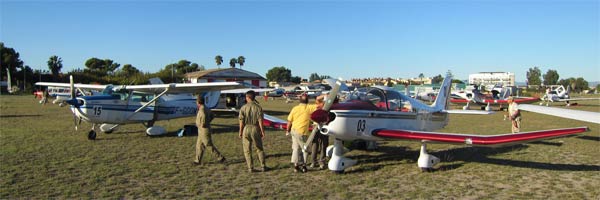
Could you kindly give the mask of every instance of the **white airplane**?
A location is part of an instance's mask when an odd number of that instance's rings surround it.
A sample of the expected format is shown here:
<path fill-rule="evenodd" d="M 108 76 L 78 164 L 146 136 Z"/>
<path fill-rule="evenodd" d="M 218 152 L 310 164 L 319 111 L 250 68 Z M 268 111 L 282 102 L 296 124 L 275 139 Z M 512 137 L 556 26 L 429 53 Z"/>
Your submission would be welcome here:
<path fill-rule="evenodd" d="M 486 146 L 495 147 L 511 145 L 570 135 L 587 131 L 588 127 L 581 127 L 536 131 L 513 134 L 485 135 L 432 132 L 445 126 L 448 122 L 448 110 L 446 110 L 449 101 L 451 78 L 447 76 L 442 85 L 435 101 L 431 106 L 391 89 L 381 88 L 374 88 L 367 92 L 365 98 L 353 99 L 339 103 L 333 104 L 337 92 L 331 92 L 322 110 L 315 111 L 311 116 L 312 120 L 319 123 L 319 128 L 312 129 L 334 138 L 334 144 L 327 149 L 331 157 L 327 167 L 334 172 L 341 172 L 354 165 L 356 161 L 343 156 L 345 151 L 342 141 L 352 141 L 357 140 L 374 141 L 395 139 L 396 140 L 411 140 L 421 142 L 421 148 L 417 166 L 424 171 L 431 170 L 440 160 L 436 157 L 427 153 L 426 148 L 426 143 L 445 143 L 474 146 Z M 283 128 L 283 120 L 272 119 L 264 125 Z M 314 135 L 313 131 L 306 143 L 310 145 Z M 332 91 L 336 91 L 341 82 L 338 82 Z M 404 106 L 410 103 L 410 107 Z"/>
<path fill-rule="evenodd" d="M 191 83 L 179 83 L 163 84 L 116 86 L 108 85 L 74 84 L 72 76 L 70 78 L 71 84 L 63 83 L 39 82 L 35 85 L 44 86 L 69 87 L 71 92 L 71 99 L 65 102 L 71 105 L 71 110 L 74 117 L 76 129 L 81 120 L 91 123 L 92 127 L 88 134 L 88 139 L 93 140 L 96 138 L 96 125 L 100 125 L 99 127 L 102 132 L 109 133 L 115 130 L 118 126 L 123 124 L 142 123 L 147 127 L 146 132 L 149 136 L 166 134 L 166 130 L 162 127 L 153 125 L 156 121 L 195 116 L 197 111 L 196 98 L 192 93 L 203 94 L 206 101 L 206 106 L 211 107 L 217 104 L 214 100 L 214 96 L 219 96 L 218 93 L 222 90 L 226 90 L 244 88 L 245 86 L 239 83 L 233 82 Z M 76 89 L 103 90 L 103 94 L 76 97 L 75 94 Z"/>
<path fill-rule="evenodd" d="M 541 98 L 542 102 L 541 101 L 539 105 L 543 105 L 544 101 L 546 104 L 546 106 L 548 106 L 550 101 L 551 102 L 565 102 L 567 106 L 571 106 L 570 101 L 575 101 L 596 100 L 600 100 L 600 98 L 570 98 L 569 94 L 570 92 L 570 87 L 564 88 L 564 86 L 560 85 L 550 85 L 546 90 L 546 91 L 545 95 Z"/>
<path fill-rule="evenodd" d="M 507 98 L 514 94 L 515 87 L 503 87 L 501 92 L 499 88 L 492 91 L 492 96 L 481 93 L 476 87 L 470 91 L 460 91 L 451 93 L 453 98 L 449 99 L 451 103 L 460 104 L 467 104 L 463 108 L 463 110 L 468 110 L 471 102 L 480 105 L 482 110 L 492 111 L 491 105 L 498 105 L 501 110 L 508 107 Z M 530 97 L 514 97 L 514 102 L 521 104 L 522 103 L 530 103 L 535 102 L 540 100 L 538 98 Z"/>

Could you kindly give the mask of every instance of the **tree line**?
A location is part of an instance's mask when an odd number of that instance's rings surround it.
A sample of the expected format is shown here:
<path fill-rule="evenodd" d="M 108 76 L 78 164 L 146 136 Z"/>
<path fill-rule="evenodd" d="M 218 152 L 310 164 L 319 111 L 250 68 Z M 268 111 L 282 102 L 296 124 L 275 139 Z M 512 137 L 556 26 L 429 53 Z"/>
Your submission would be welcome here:
<path fill-rule="evenodd" d="M 538 86 L 561 85 L 565 87 L 571 87 L 572 90 L 576 92 L 581 92 L 584 90 L 589 90 L 589 83 L 582 77 L 576 78 L 572 77 L 565 79 L 559 79 L 560 77 L 557 70 L 549 69 L 546 73 L 542 75 L 541 71 L 538 67 L 534 67 L 528 69 L 526 76 L 527 84 L 529 86 Z M 596 85 L 596 89 L 600 88 L 600 84 Z"/>
<path fill-rule="evenodd" d="M 38 69 L 34 70 L 20 59 L 20 55 L 15 49 L 5 46 L 3 42 L 0 42 L 0 52 L 1 56 L 0 63 L 0 76 L 4 81 L 8 78 L 7 73 L 10 72 L 13 85 L 19 85 L 19 89 L 29 92 L 35 90 L 34 83 L 39 81 L 54 82 L 68 82 L 69 76 L 73 74 L 77 82 L 88 83 L 125 85 L 136 84 L 148 84 L 150 78 L 156 77 L 166 82 L 184 82 L 184 74 L 191 72 L 206 70 L 205 66 L 185 60 L 181 60 L 176 63 L 167 64 L 157 72 L 143 72 L 136 67 L 130 64 L 126 64 L 122 65 L 111 59 L 102 59 L 94 57 L 90 58 L 84 63 L 85 69 L 76 68 L 64 74 L 60 73 L 63 67 L 63 59 L 55 55 L 50 56 L 47 62 L 48 70 Z M 237 65 L 241 68 L 245 63 L 247 59 L 243 56 L 230 59 L 229 66 L 233 68 Z M 223 57 L 217 54 L 215 61 L 218 67 L 223 63 Z"/>
<path fill-rule="evenodd" d="M 120 64 L 110 59 L 102 59 L 94 57 L 89 59 L 84 63 L 85 69 L 74 69 L 61 76 L 61 69 L 63 68 L 62 59 L 58 56 L 54 55 L 50 56 L 47 62 L 48 70 L 34 70 L 23 62 L 19 57 L 19 53 L 14 49 L 9 47 L 5 47 L 4 43 L 0 41 L 0 51 L 1 55 L 0 64 L 0 76 L 2 80 L 6 80 L 8 71 L 11 75 L 12 83 L 19 86 L 27 92 L 34 90 L 34 83 L 40 81 L 67 82 L 70 74 L 77 78 L 77 82 L 86 83 L 130 85 L 131 84 L 147 84 L 149 79 L 157 77 L 167 82 L 183 82 L 185 74 L 190 72 L 206 70 L 205 66 L 185 60 L 181 60 L 176 63 L 167 64 L 157 72 L 143 72 L 136 67 L 130 64 Z M 578 92 L 589 89 L 588 82 L 581 77 L 575 78 L 559 79 L 558 71 L 550 69 L 543 75 L 538 67 L 534 67 L 527 70 L 527 85 L 557 85 L 570 86 L 574 91 Z M 313 82 L 317 80 L 332 78 L 327 75 L 320 75 L 312 72 L 307 81 L 298 76 L 292 76 L 292 71 L 284 66 L 276 66 L 267 71 L 266 75 L 267 81 L 299 83 L 303 81 Z M 247 60 L 244 56 L 229 59 L 229 66 L 234 69 L 238 64 L 241 69 Z M 218 55 L 214 59 L 219 69 L 224 61 L 222 55 Z M 432 78 L 432 83 L 439 83 L 444 79 L 440 74 Z M 425 76 L 421 73 L 419 77 L 423 78 Z"/>

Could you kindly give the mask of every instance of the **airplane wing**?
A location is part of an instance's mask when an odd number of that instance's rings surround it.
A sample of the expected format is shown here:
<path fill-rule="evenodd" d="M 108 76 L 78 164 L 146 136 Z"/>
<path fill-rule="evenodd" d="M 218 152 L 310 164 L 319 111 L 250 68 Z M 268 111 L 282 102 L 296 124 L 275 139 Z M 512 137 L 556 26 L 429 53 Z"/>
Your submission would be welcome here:
<path fill-rule="evenodd" d="M 74 84 L 75 89 L 76 88 L 87 89 L 98 90 L 102 90 L 106 88 L 106 85 L 102 85 L 86 84 Z M 69 83 L 65 83 L 47 82 L 37 82 L 36 85 L 41 86 L 52 86 L 59 87 L 70 88 L 70 84 Z"/>
<path fill-rule="evenodd" d="M 588 122 L 600 124 L 600 113 L 596 112 L 584 111 L 568 109 L 540 106 L 528 104 L 521 104 L 517 107 L 522 110 L 533 112 L 555 116 L 572 119 Z"/>
<path fill-rule="evenodd" d="M 529 97 L 522 97 L 520 98 L 514 98 L 514 102 L 519 103 L 517 104 L 526 103 L 530 103 L 535 102 L 540 100 L 539 98 Z M 485 99 L 484 103 L 497 104 L 508 104 L 507 100 L 505 99 Z"/>
<path fill-rule="evenodd" d="M 164 91 L 168 89 L 167 93 L 173 94 L 182 93 L 196 93 L 208 91 L 237 89 L 246 87 L 241 84 L 234 82 L 213 82 L 209 83 L 180 83 L 162 84 L 140 85 L 114 86 L 114 90 L 122 90 L 120 89 L 132 90 L 143 93 L 159 93 Z"/>
<path fill-rule="evenodd" d="M 479 114 L 483 115 L 488 114 L 492 114 L 496 112 L 492 111 L 476 110 L 475 110 L 446 110 L 444 111 L 450 114 Z"/>
<path fill-rule="evenodd" d="M 259 88 L 255 89 L 251 88 L 242 88 L 240 89 L 236 89 L 222 90 L 221 93 L 224 94 L 234 94 L 245 93 L 250 90 L 253 90 L 255 92 L 269 92 L 275 90 L 271 88 Z"/>
<path fill-rule="evenodd" d="M 577 127 L 571 128 L 525 132 L 512 134 L 486 135 L 462 134 L 445 133 L 402 130 L 389 130 L 383 129 L 374 131 L 372 135 L 384 138 L 404 140 L 415 140 L 440 143 L 459 144 L 465 144 L 475 146 L 481 146 L 498 147 L 530 142 L 547 139 L 565 136 L 588 131 L 588 127 Z"/>
<path fill-rule="evenodd" d="M 581 101 L 596 100 L 600 100 L 600 98 L 572 98 L 568 99 L 559 99 L 555 101 L 558 101 L 562 102 L 571 101 Z"/>

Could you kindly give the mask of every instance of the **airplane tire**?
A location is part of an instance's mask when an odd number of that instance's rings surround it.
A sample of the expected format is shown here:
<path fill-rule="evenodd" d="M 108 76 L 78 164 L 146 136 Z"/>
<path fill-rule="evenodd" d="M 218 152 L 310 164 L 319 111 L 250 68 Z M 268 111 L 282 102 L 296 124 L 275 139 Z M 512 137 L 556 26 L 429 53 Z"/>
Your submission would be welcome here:
<path fill-rule="evenodd" d="M 96 132 L 93 130 L 91 130 L 88 134 L 88 139 L 91 140 L 95 140 L 96 138 Z"/>

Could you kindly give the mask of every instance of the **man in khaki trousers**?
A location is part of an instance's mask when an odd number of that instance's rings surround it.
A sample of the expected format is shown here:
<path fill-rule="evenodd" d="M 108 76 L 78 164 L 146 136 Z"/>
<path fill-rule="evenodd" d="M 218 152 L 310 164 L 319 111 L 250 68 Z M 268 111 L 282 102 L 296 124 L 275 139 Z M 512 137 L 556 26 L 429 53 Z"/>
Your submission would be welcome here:
<path fill-rule="evenodd" d="M 193 163 L 198 165 L 201 164 L 203 155 L 205 149 L 209 151 L 218 158 L 219 163 L 224 163 L 226 159 L 220 153 L 217 149 L 212 143 L 210 123 L 214 117 L 210 109 L 206 108 L 204 104 L 204 98 L 200 95 L 197 99 L 197 104 L 198 108 L 196 121 L 196 125 L 198 129 L 198 136 L 196 146 L 196 150 L 195 159 Z"/>
<path fill-rule="evenodd" d="M 245 93 L 246 104 L 241 107 L 239 114 L 239 136 L 243 142 L 243 147 L 245 159 L 247 164 L 247 168 L 248 172 L 254 172 L 251 152 L 253 145 L 256 149 L 257 156 L 260 163 L 260 167 L 259 171 L 263 172 L 267 170 L 264 151 L 262 141 L 265 135 L 264 131 L 263 122 L 264 116 L 262 108 L 255 99 L 256 93 L 252 90 Z"/>

